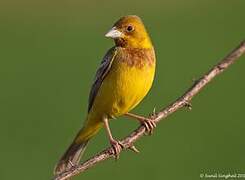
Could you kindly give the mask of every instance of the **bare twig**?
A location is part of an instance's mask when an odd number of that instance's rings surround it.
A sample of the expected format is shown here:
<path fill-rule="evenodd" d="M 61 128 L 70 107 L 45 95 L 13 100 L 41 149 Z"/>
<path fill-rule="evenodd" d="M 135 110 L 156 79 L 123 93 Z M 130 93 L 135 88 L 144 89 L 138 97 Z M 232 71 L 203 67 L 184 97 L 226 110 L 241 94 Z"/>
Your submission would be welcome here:
<path fill-rule="evenodd" d="M 245 41 L 244 41 L 236 48 L 223 59 L 208 72 L 205 74 L 198 80 L 179 98 L 171 104 L 157 113 L 156 113 L 150 117 L 157 123 L 161 120 L 164 119 L 179 109 L 185 106 L 191 108 L 190 100 L 206 85 L 210 82 L 213 78 L 221 73 L 237 60 L 245 51 Z M 98 163 L 103 161 L 113 156 L 113 148 L 109 147 L 81 164 L 55 177 L 54 176 L 54 180 L 64 180 L 71 177 L 83 172 L 88 169 L 94 166 Z M 134 131 L 128 136 L 121 141 L 125 148 L 132 148 L 134 142 L 144 135 L 145 131 L 145 127 L 141 125 Z"/>

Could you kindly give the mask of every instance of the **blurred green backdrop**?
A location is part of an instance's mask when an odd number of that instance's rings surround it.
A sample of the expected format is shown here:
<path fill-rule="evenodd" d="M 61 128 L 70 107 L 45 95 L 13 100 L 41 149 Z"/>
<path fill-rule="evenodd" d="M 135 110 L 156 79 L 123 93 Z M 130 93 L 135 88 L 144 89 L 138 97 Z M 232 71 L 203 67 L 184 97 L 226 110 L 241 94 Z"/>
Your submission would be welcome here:
<path fill-rule="evenodd" d="M 111 40 L 105 39 L 104 34 L 120 16 L 131 14 L 136 14 L 142 17 L 150 33 L 156 48 L 158 64 L 156 80 L 150 93 L 134 112 L 146 115 L 150 113 L 155 106 L 158 110 L 173 101 L 185 91 L 192 83 L 192 79 L 200 76 L 245 38 L 245 1 L 241 0 L 210 0 L 200 1 L 190 0 L 140 1 L 86 0 L 41 1 L 21 0 L 1 0 L 0 5 L 0 134 L 1 149 L 0 180 L 22 179 L 27 180 L 42 180 L 51 178 L 54 165 L 67 147 L 80 127 L 86 114 L 88 94 L 95 72 L 106 50 L 114 44 Z M 160 124 L 152 137 L 145 137 L 136 144 L 141 151 L 138 155 L 128 152 L 123 152 L 119 161 L 110 160 L 102 163 L 75 178 L 91 180 L 100 179 L 115 179 L 119 180 L 132 179 L 174 180 L 179 179 L 199 179 L 199 173 L 245 173 L 244 113 L 245 91 L 245 58 L 244 56 L 226 72 L 217 78 L 194 99 L 192 111 L 182 110 L 176 113 Z M 112 122 L 112 130 L 115 137 L 119 138 L 123 137 L 136 128 L 137 123 L 121 118 Z M 109 145 L 102 130 L 91 143 L 86 152 L 85 159 Z"/>

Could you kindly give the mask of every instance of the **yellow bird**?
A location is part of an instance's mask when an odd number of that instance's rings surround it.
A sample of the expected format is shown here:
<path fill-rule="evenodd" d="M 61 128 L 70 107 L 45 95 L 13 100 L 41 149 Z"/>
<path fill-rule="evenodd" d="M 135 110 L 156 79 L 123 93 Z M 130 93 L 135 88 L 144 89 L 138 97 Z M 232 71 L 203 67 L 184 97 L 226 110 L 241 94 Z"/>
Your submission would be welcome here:
<path fill-rule="evenodd" d="M 145 125 L 146 131 L 150 132 L 156 125 L 149 119 L 129 113 L 146 95 L 152 86 L 155 72 L 156 61 L 154 49 L 150 38 L 146 30 L 142 21 L 138 16 L 130 15 L 121 18 L 117 21 L 109 32 L 104 36 L 114 39 L 116 45 L 109 50 L 104 57 L 96 74 L 89 96 L 88 113 L 86 120 L 82 129 L 78 133 L 73 142 L 57 164 L 55 170 L 56 175 L 61 173 L 69 169 L 73 166 L 78 164 L 88 142 L 100 129 L 104 126 L 108 135 L 110 143 L 114 150 L 115 157 L 117 158 L 122 148 L 123 148 L 121 143 L 113 138 L 112 134 L 109 127 L 109 120 L 124 115 L 134 118 Z"/>

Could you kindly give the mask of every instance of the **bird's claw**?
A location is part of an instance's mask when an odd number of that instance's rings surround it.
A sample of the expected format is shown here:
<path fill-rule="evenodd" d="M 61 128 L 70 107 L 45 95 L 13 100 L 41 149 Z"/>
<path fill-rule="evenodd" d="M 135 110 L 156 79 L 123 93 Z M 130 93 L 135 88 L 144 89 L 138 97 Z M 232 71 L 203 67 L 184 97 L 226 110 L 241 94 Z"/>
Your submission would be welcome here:
<path fill-rule="evenodd" d="M 114 140 L 110 140 L 110 143 L 113 149 L 113 153 L 116 160 L 119 159 L 120 152 L 121 152 L 123 148 L 124 150 L 124 145 L 119 141 L 112 139 Z"/>
<path fill-rule="evenodd" d="M 150 119 L 144 119 L 146 120 L 142 121 L 143 126 L 144 124 L 145 130 L 147 135 L 152 135 L 153 134 L 153 130 L 156 126 L 156 122 L 155 124 L 154 120 Z"/>
<path fill-rule="evenodd" d="M 113 153 L 116 160 L 120 159 L 119 158 L 120 152 L 126 147 L 119 141 L 117 141 L 113 139 L 113 140 L 110 141 L 111 145 L 113 149 Z M 126 149 L 128 149 L 136 153 L 137 153 L 141 152 L 133 145 L 131 145 Z"/>

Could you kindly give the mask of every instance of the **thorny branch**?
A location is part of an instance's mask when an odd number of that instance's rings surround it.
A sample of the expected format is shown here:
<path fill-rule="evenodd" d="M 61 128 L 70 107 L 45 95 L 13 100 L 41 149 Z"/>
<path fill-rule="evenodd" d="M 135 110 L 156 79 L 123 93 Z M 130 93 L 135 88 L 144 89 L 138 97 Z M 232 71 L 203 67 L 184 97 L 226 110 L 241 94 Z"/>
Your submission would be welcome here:
<path fill-rule="evenodd" d="M 165 108 L 149 117 L 157 123 L 164 119 L 179 109 L 183 107 L 191 108 L 190 101 L 197 93 L 201 91 L 203 87 L 207 85 L 212 79 L 221 73 L 237 60 L 245 51 L 245 40 L 231 52 L 215 66 L 205 74 L 198 80 L 180 97 L 175 101 L 169 105 Z M 79 165 L 74 167 L 67 171 L 55 177 L 54 176 L 54 180 L 64 180 L 83 172 L 88 169 L 96 165 L 96 164 L 114 156 L 112 147 L 109 147 L 96 155 L 92 157 L 83 163 Z M 128 136 L 120 141 L 124 146 L 125 148 L 129 148 L 134 149 L 133 143 L 143 136 L 145 132 L 145 128 L 142 124 Z"/>

